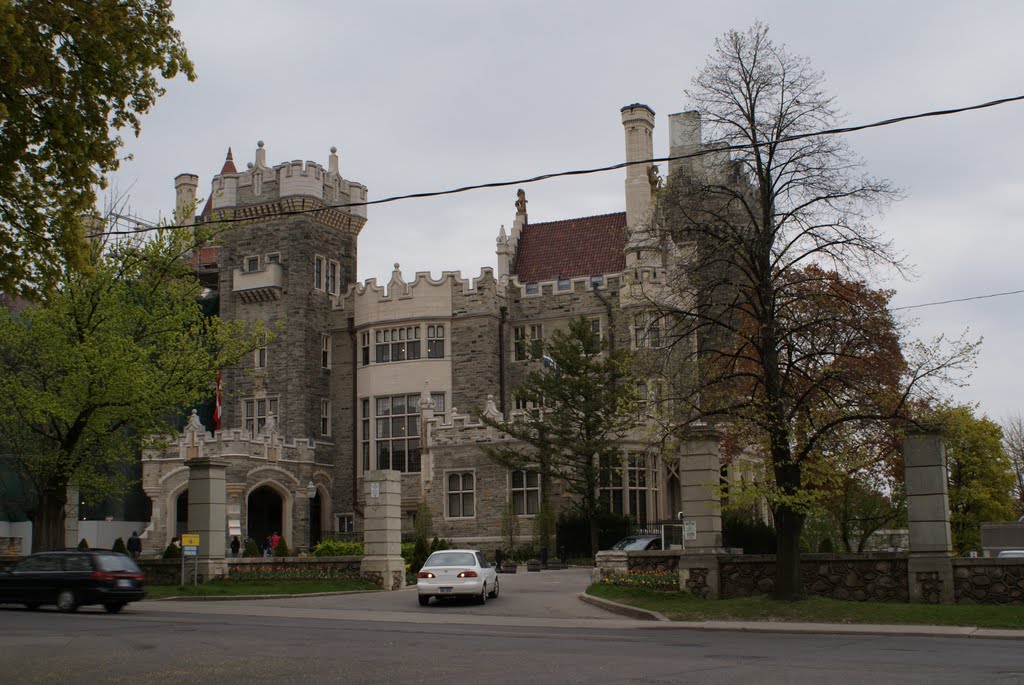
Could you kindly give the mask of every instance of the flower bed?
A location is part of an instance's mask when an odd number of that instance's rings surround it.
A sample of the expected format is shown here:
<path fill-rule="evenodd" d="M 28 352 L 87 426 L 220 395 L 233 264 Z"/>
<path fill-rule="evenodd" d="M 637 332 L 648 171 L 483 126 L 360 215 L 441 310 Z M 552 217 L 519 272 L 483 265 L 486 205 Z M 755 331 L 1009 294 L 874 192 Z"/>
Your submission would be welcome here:
<path fill-rule="evenodd" d="M 679 588 L 679 580 L 677 572 L 650 572 L 642 570 L 629 570 L 623 573 L 613 573 L 606 576 L 601 580 L 601 584 L 623 587 L 632 587 L 667 592 L 677 592 Z"/>

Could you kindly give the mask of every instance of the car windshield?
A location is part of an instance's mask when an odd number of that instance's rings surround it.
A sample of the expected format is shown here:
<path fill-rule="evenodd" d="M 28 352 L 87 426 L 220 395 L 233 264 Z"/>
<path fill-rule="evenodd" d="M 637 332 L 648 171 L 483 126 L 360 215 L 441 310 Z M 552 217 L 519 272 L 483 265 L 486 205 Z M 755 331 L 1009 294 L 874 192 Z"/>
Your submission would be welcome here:
<path fill-rule="evenodd" d="M 472 553 L 450 552 L 434 552 L 427 560 L 423 566 L 428 567 L 463 566 L 475 566 L 475 557 Z"/>
<path fill-rule="evenodd" d="M 611 550 L 644 550 L 653 538 L 647 537 L 627 537 L 614 544 Z"/>
<path fill-rule="evenodd" d="M 121 555 L 109 554 L 111 555 L 97 555 L 97 564 L 100 570 L 107 572 L 122 572 L 141 573 L 141 569 L 128 557 Z"/>

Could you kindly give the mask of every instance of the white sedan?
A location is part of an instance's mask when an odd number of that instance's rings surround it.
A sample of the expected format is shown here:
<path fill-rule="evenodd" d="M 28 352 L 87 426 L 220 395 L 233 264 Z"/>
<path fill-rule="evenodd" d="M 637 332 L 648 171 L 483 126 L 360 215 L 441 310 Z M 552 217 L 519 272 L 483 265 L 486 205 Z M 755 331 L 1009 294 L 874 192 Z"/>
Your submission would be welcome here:
<path fill-rule="evenodd" d="M 441 598 L 460 596 L 465 597 L 475 597 L 480 604 L 484 604 L 487 598 L 497 598 L 499 593 L 499 583 L 495 568 L 488 562 L 479 550 L 445 550 L 432 553 L 418 574 L 417 581 L 418 600 L 421 606 L 427 606 L 431 596 Z"/>

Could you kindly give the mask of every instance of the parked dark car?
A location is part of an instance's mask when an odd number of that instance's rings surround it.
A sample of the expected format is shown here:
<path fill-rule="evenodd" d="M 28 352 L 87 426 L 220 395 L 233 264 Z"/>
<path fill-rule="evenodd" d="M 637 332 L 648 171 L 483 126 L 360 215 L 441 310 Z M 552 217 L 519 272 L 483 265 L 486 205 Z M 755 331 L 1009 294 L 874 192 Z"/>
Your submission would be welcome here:
<path fill-rule="evenodd" d="M 0 603 L 17 603 L 33 610 L 44 604 L 54 604 L 60 611 L 72 612 L 82 605 L 102 604 L 108 613 L 117 613 L 129 602 L 141 600 L 144 596 L 143 573 L 136 563 L 124 554 L 100 550 L 68 550 L 33 554 L 0 572 Z"/>
<path fill-rule="evenodd" d="M 662 550 L 662 541 L 660 535 L 634 535 L 621 539 L 612 546 L 610 550 L 627 551 L 637 551 Z"/>

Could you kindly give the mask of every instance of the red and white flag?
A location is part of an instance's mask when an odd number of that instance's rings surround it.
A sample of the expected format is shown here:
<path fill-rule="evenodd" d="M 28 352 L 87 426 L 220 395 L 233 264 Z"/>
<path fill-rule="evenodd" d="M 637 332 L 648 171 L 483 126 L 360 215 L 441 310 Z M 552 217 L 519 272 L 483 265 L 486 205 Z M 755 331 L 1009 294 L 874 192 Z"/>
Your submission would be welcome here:
<path fill-rule="evenodd" d="M 214 413 L 214 432 L 221 430 L 222 405 L 221 372 L 218 372 L 216 382 L 216 395 Z"/>

